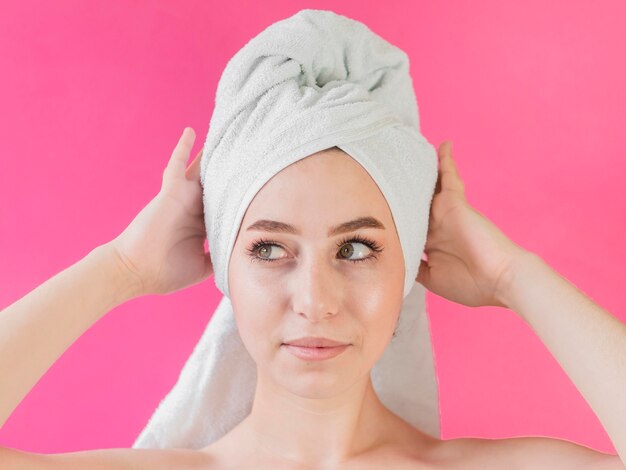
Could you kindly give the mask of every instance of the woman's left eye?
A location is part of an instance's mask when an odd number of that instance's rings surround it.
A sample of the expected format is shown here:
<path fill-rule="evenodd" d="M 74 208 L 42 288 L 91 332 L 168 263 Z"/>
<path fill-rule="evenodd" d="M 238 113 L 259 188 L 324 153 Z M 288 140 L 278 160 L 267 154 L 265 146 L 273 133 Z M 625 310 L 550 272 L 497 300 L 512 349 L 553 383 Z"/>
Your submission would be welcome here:
<path fill-rule="evenodd" d="M 363 252 L 363 249 L 359 250 L 355 250 L 352 246 L 357 245 L 366 246 L 371 251 L 373 251 L 371 244 L 355 241 L 348 241 L 340 244 L 340 254 L 345 257 L 346 261 L 356 262 L 360 262 L 365 261 L 374 257 L 374 255 L 368 256 L 366 252 L 365 255 L 366 256 L 355 259 L 348 259 L 355 253 Z"/>
<path fill-rule="evenodd" d="M 345 239 L 337 243 L 337 247 L 341 249 L 339 252 L 341 256 L 345 256 L 345 260 L 355 263 L 377 258 L 377 253 L 383 252 L 383 248 L 378 245 L 375 241 L 359 236 Z M 258 256 L 259 252 L 264 252 L 267 256 L 273 247 L 283 248 L 278 244 L 271 240 L 260 239 L 252 244 L 252 246 L 247 250 L 253 262 L 254 261 L 259 261 L 272 262 L 277 261 L 282 258 L 277 258 L 273 259 L 262 256 Z M 347 259 L 355 253 L 355 249 L 350 247 L 351 244 L 363 245 L 368 247 L 373 253 L 367 256 L 356 259 Z"/>

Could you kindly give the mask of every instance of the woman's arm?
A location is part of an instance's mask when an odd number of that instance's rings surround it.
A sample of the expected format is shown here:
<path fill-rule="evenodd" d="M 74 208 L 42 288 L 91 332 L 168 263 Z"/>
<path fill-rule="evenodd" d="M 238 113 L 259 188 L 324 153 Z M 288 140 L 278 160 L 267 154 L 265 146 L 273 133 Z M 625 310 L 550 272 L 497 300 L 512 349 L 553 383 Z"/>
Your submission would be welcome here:
<path fill-rule="evenodd" d="M 112 308 L 138 296 L 155 294 L 164 295 L 198 283 L 208 278 L 214 272 L 209 254 L 204 251 L 205 232 L 200 174 L 201 150 L 189 166 L 185 168 L 195 137 L 193 129 L 185 128 L 164 170 L 161 190 L 140 212 L 124 231 L 113 240 L 92 250 L 87 256 L 50 279 L 0 313 L 0 428 L 4 424 L 17 405 L 46 371 L 75 340 Z"/>
<path fill-rule="evenodd" d="M 438 150 L 440 169 L 431 209 L 425 252 L 429 259 L 420 261 L 420 268 L 416 280 L 432 292 L 454 302 L 471 307 L 488 306 L 508 307 L 518 313 L 537 334 L 560 364 L 601 421 L 614 445 L 623 464 L 626 465 L 626 325 L 598 306 L 564 278 L 550 268 L 538 255 L 529 252 L 515 243 L 487 218 L 469 204 L 465 195 L 465 185 L 460 176 L 449 141 L 443 141 Z M 555 454 L 567 452 L 569 461 L 602 461 L 604 465 L 617 466 L 605 455 L 589 455 L 584 449 L 540 439 L 517 440 L 515 446 L 525 455 L 541 456 L 551 452 Z M 543 468 L 534 464 L 525 464 L 524 468 Z"/>
<path fill-rule="evenodd" d="M 535 332 L 553 355 L 594 411 L 607 432 L 622 462 L 626 465 L 626 325 L 595 303 L 566 279 L 555 271 L 536 254 L 527 252 L 517 258 L 509 275 L 503 280 L 499 298 L 502 303 L 517 313 Z"/>
<path fill-rule="evenodd" d="M 122 265 L 109 245 L 105 244 L 94 249 L 81 260 L 57 274 L 11 305 L 0 312 L 0 410 L 0 429 L 25 396 L 54 362 L 62 355 L 64 351 L 92 325 L 113 308 L 139 295 L 138 284 L 130 272 Z"/>

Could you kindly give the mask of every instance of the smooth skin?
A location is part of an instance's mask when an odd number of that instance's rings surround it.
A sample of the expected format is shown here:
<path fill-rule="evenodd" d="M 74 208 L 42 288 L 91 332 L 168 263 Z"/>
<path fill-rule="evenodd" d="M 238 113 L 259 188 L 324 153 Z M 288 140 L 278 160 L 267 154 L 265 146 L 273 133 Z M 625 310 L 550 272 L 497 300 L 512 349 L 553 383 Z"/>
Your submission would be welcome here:
<path fill-rule="evenodd" d="M 443 460 L 430 468 L 441 468 L 624 469 L 626 458 L 626 326 L 587 297 L 572 284 L 553 270 L 537 255 L 523 249 L 511 241 L 492 223 L 469 205 L 465 197 L 463 184 L 453 159 L 450 141 L 439 146 L 440 170 L 425 251 L 429 260 L 422 263 L 416 280 L 432 292 L 454 302 L 469 306 L 495 305 L 512 309 L 532 328 L 561 365 L 598 417 L 616 448 L 618 455 L 605 454 L 568 441 L 542 437 L 523 437 L 508 439 L 479 439 L 467 438 L 442 441 L 439 450 Z M 196 136 L 191 128 L 186 127 L 164 171 L 161 190 L 118 237 L 96 248 L 83 258 L 0 312 L 0 375 L 3 379 L 0 389 L 0 426 L 4 423 L 38 380 L 75 340 L 111 309 L 133 298 L 151 294 L 168 294 L 205 281 L 213 272 L 210 257 L 204 250 L 205 238 L 199 170 L 200 152 L 185 169 Z M 110 449 L 57 454 L 38 454 L 0 447 L 0 469 L 112 468 L 222 468 L 211 453 L 180 449 L 156 450 Z M 421 464 L 410 468 L 427 468 Z"/>

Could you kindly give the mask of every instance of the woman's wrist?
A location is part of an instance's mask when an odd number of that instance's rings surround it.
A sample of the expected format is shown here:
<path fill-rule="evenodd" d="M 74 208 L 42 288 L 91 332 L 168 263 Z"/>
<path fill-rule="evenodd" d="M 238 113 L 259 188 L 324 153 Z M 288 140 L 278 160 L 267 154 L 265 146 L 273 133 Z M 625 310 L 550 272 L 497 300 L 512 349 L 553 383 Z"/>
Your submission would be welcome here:
<path fill-rule="evenodd" d="M 111 284 L 114 303 L 118 305 L 135 298 L 145 295 L 141 279 L 126 265 L 113 245 L 109 242 L 99 246 L 95 249 L 96 255 L 100 257 L 103 264 L 103 268 L 107 271 Z"/>
<path fill-rule="evenodd" d="M 543 261 L 536 253 L 519 248 L 511 257 L 511 263 L 509 267 L 502 276 L 496 291 L 496 297 L 503 306 L 515 311 L 515 300 L 525 281 L 524 276 L 529 269 L 532 270 L 532 265 Z"/>

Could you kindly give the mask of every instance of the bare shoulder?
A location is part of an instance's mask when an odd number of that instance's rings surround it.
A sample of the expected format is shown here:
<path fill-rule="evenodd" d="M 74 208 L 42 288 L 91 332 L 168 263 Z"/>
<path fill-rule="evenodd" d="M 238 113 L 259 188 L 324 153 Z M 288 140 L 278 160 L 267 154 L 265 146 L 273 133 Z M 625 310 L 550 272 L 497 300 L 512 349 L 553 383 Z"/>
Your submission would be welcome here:
<path fill-rule="evenodd" d="M 14 449 L 0 448 L 0 470 L 72 470 L 96 468 L 100 470 L 136 470 L 148 468 L 158 470 L 174 469 L 189 470 L 212 468 L 214 463 L 209 455 L 200 451 L 185 449 L 103 449 L 53 454 L 32 453 Z"/>
<path fill-rule="evenodd" d="M 509 468 L 519 470 L 557 470 L 561 469 L 574 470 L 624 470 L 626 467 L 617 455 L 603 453 L 586 446 L 569 441 L 550 437 L 533 436 L 498 439 L 464 438 L 448 441 L 460 459 L 462 455 L 471 456 L 470 460 L 476 463 L 477 468 Z"/>

